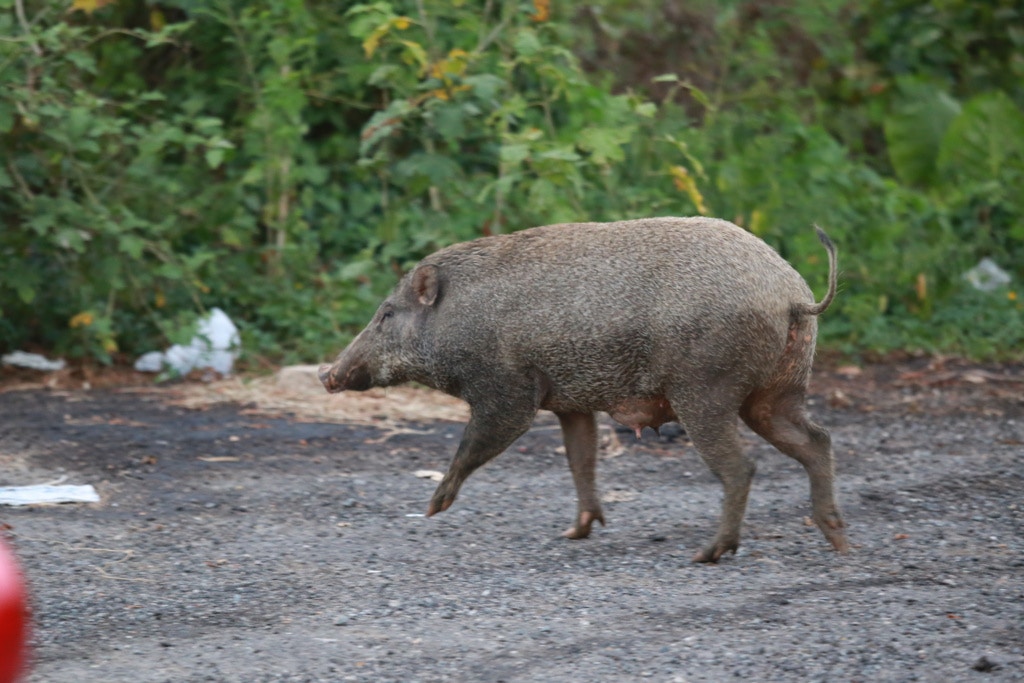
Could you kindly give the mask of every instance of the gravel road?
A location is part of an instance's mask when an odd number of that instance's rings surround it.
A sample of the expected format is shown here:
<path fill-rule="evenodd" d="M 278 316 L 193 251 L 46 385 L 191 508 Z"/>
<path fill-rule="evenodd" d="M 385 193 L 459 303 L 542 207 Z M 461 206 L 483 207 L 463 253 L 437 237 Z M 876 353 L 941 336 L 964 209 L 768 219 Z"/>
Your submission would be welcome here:
<path fill-rule="evenodd" d="M 181 389 L 10 389 L 0 392 L 0 484 L 33 484 L 65 476 L 68 484 L 95 484 L 103 499 L 97 504 L 0 508 L 0 522 L 28 577 L 34 615 L 32 683 L 232 681 L 724 681 L 1024 681 L 1024 372 L 1019 368 L 980 368 L 919 364 L 820 371 L 813 387 L 811 412 L 832 431 L 838 461 L 840 498 L 854 548 L 846 557 L 834 554 L 808 519 L 807 479 L 799 466 L 748 432 L 743 433 L 758 467 L 739 553 L 715 565 L 692 564 L 690 558 L 714 533 L 722 491 L 679 430 L 637 441 L 608 427 L 598 476 L 609 524 L 584 542 L 560 539 L 576 508 L 555 419 L 542 413 L 530 433 L 470 479 L 452 510 L 430 519 L 422 517 L 435 484 L 418 470 L 445 470 L 462 430 L 457 422 L 335 424 L 266 410 L 255 403 L 180 407 Z"/>

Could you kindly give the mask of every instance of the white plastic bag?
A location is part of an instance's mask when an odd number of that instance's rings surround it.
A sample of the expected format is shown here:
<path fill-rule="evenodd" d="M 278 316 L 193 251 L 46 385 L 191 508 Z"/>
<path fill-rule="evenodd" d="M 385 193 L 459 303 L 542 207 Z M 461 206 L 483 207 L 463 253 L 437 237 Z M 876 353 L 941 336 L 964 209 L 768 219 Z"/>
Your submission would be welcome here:
<path fill-rule="evenodd" d="M 985 257 L 975 267 L 964 273 L 963 277 L 977 290 L 987 292 L 992 291 L 1007 285 L 1011 282 L 1011 276 L 990 259 Z"/>
<path fill-rule="evenodd" d="M 230 374 L 240 346 L 240 338 L 237 328 L 226 314 L 220 308 L 213 308 L 208 315 L 200 321 L 197 333 L 187 346 L 175 344 L 164 352 L 150 352 L 140 357 L 133 366 L 139 372 L 158 372 L 166 367 L 178 374 L 184 375 L 195 369 L 211 369 L 223 375 Z"/>

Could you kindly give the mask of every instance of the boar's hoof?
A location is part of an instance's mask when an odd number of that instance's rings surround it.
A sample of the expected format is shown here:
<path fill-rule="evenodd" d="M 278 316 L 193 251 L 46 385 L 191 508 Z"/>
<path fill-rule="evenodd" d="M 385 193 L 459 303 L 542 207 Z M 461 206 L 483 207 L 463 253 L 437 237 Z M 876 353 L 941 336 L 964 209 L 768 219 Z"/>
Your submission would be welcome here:
<path fill-rule="evenodd" d="M 849 544 L 844 532 L 845 524 L 837 512 L 826 514 L 821 521 L 817 521 L 817 525 L 825 537 L 831 544 L 836 551 L 842 554 L 849 552 Z"/>
<path fill-rule="evenodd" d="M 717 563 L 720 558 L 728 552 L 735 553 L 739 546 L 739 540 L 727 543 L 717 541 L 717 540 L 700 551 L 693 557 L 693 562 L 708 563 Z"/>
<path fill-rule="evenodd" d="M 844 554 L 850 552 L 850 545 L 847 541 L 845 532 L 846 524 L 838 510 L 832 509 L 820 515 L 815 515 L 814 520 L 823 534 L 825 538 L 836 550 L 836 552 Z"/>
<path fill-rule="evenodd" d="M 562 533 L 563 537 L 571 539 L 582 539 L 587 538 L 590 534 L 592 525 L 595 520 L 600 522 L 602 526 L 605 526 L 605 521 L 603 517 L 603 513 L 599 511 L 595 512 L 586 511 L 579 514 L 577 523 Z"/>
<path fill-rule="evenodd" d="M 828 539 L 834 547 L 835 551 L 841 554 L 846 554 L 851 550 L 848 542 L 844 535 L 841 533 L 834 537 L 830 535 Z"/>
<path fill-rule="evenodd" d="M 437 513 L 446 511 L 454 502 L 456 495 L 453 493 L 450 494 L 442 491 L 440 487 L 435 493 L 429 505 L 426 516 L 431 517 Z"/>

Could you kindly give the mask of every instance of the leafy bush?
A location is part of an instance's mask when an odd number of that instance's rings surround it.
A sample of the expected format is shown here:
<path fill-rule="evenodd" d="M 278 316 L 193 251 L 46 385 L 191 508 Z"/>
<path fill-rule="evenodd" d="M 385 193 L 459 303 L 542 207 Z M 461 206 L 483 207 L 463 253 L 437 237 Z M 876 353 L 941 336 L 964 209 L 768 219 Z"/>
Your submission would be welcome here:
<path fill-rule="evenodd" d="M 8 68 L 4 70 L 0 98 L 0 143 L 7 163 L 0 170 L 0 212 L 7 227 L 0 238 L 0 285 L 4 347 L 32 341 L 74 356 L 94 356 L 106 361 L 117 348 L 123 329 L 137 330 L 160 309 L 194 305 L 207 287 L 195 275 L 212 254 L 186 245 L 193 236 L 194 215 L 202 206 L 193 193 L 212 179 L 211 153 L 230 147 L 219 119 L 168 111 L 165 95 L 156 91 L 137 93 L 130 99 L 118 100 L 101 89 L 103 60 L 174 40 L 185 26 L 166 27 L 162 31 L 111 30 L 57 21 L 16 26 L 13 13 L 0 15 L 0 33 L 21 36 L 15 41 L 0 43 Z M 47 15 L 59 20 L 61 8 L 51 7 Z M 95 46 L 114 42 L 104 51 Z"/>
<path fill-rule="evenodd" d="M 394 0 L 333 7 L 322 3 L 165 0 L 158 4 L 81 0 L 27 7 L 21 0 L 0 0 L 0 111 L 0 220 L 0 348 L 33 347 L 106 362 L 163 345 L 207 306 L 220 305 L 240 324 L 249 360 L 309 360 L 335 351 L 363 323 L 383 293 L 421 256 L 452 242 L 548 222 L 702 213 L 733 219 L 773 243 L 820 291 L 827 266 L 810 226 L 817 221 L 840 243 L 845 289 L 824 321 L 823 340 L 848 351 L 910 347 L 991 357 L 1020 353 L 1020 306 L 1011 290 L 984 295 L 971 290 L 960 275 L 986 255 L 1022 278 L 1024 135 L 1019 49 L 1021 14 L 1012 2 L 872 2 L 857 10 L 838 0 L 673 3 L 606 0 L 574 8 L 542 0 L 474 3 Z"/>

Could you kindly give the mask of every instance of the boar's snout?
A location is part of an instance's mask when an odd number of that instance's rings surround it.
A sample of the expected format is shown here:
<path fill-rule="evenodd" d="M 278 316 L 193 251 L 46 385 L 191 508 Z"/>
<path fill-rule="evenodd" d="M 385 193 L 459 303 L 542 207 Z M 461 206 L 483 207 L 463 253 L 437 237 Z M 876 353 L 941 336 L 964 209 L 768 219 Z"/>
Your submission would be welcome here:
<path fill-rule="evenodd" d="M 334 376 L 331 371 L 332 366 L 328 364 L 321 364 L 318 369 L 318 378 L 322 384 L 329 393 L 335 393 L 341 389 L 335 386 Z"/>
<path fill-rule="evenodd" d="M 366 368 L 361 366 L 344 366 L 340 360 L 333 365 L 323 364 L 318 369 L 318 378 L 329 393 L 336 393 L 347 390 L 363 391 L 372 387 L 372 377 Z"/>

